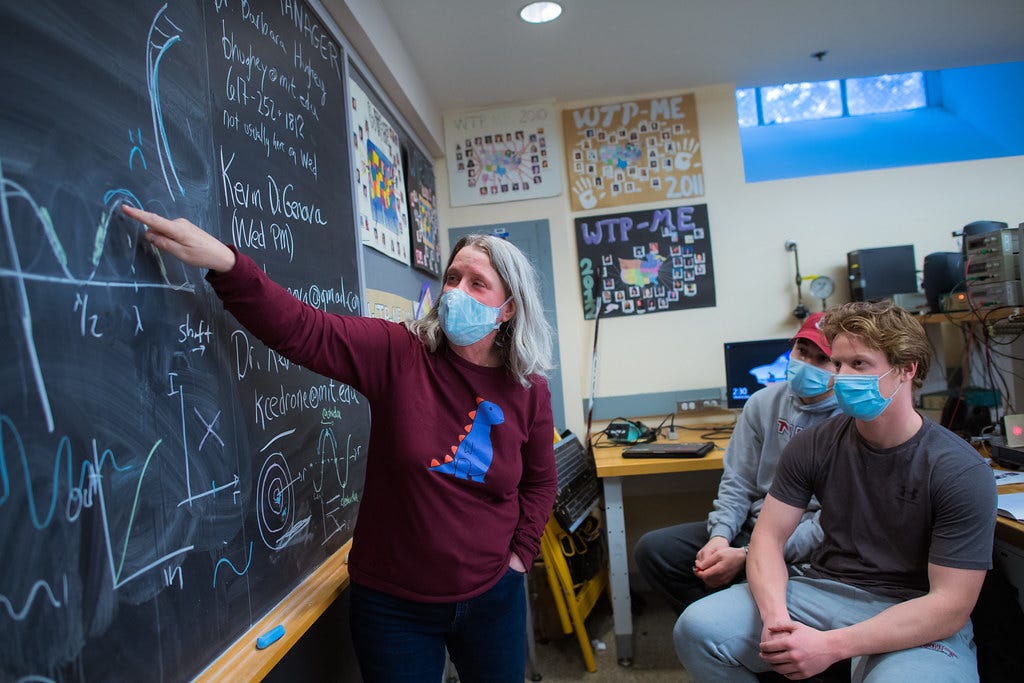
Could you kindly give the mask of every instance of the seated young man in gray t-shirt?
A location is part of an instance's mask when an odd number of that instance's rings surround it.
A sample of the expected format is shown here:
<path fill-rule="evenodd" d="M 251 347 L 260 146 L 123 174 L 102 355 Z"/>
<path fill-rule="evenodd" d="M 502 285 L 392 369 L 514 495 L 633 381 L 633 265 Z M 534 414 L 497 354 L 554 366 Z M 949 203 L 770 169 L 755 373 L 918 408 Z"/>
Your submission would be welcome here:
<path fill-rule="evenodd" d="M 853 681 L 939 680 L 978 681 L 970 615 L 991 562 L 996 503 L 995 481 L 989 466 L 965 441 L 915 411 L 912 394 L 927 373 L 931 350 L 919 321 L 893 304 L 855 302 L 828 311 L 823 325 L 836 373 L 834 391 L 844 415 L 795 436 L 785 451 L 751 539 L 747 568 L 749 586 L 737 586 L 694 603 L 680 617 L 673 632 L 677 655 L 696 681 L 757 681 L 756 673 L 772 670 L 795 680 L 813 676 L 837 661 L 851 657 Z M 820 503 L 823 538 L 804 577 L 788 576 L 782 549 L 813 495 Z"/>

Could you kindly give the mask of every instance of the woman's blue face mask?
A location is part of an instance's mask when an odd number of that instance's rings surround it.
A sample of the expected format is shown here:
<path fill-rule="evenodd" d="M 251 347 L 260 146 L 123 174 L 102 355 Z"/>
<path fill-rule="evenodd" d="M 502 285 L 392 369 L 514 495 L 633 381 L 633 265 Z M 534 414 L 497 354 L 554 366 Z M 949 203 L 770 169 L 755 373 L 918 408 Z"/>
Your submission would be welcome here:
<path fill-rule="evenodd" d="M 469 346 L 479 341 L 500 326 L 497 320 L 502 307 L 510 301 L 510 297 L 498 307 L 491 307 L 478 301 L 460 289 L 452 289 L 442 294 L 439 303 L 438 315 L 441 326 L 450 342 L 457 346 Z"/>
<path fill-rule="evenodd" d="M 792 391 L 801 398 L 811 398 L 825 393 L 831 388 L 830 383 L 833 377 L 833 373 L 795 358 L 790 358 L 787 368 L 787 381 Z"/>
<path fill-rule="evenodd" d="M 838 405 L 844 414 L 866 421 L 873 420 L 882 414 L 902 385 L 902 382 L 889 397 L 882 397 L 879 386 L 879 380 L 897 369 L 893 368 L 881 375 L 870 375 L 840 374 L 835 376 L 834 389 Z"/>

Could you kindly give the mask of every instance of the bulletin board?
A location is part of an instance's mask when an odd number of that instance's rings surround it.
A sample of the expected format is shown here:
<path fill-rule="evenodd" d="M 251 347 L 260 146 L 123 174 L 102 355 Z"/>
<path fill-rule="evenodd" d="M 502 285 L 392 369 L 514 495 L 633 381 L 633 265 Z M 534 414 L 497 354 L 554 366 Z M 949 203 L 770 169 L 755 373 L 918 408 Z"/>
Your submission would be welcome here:
<path fill-rule="evenodd" d="M 405 181 L 401 161 L 401 143 L 396 130 L 355 79 L 350 78 L 351 143 L 356 192 L 357 219 L 362 243 L 406 265 L 410 263 L 409 219 L 407 209 Z"/>
<path fill-rule="evenodd" d="M 366 288 L 366 317 L 376 318 L 398 323 L 414 319 L 417 306 L 416 301 L 386 291 Z"/>
<path fill-rule="evenodd" d="M 580 211 L 704 196 L 704 178 L 695 100 L 693 93 L 673 96 L 590 106 L 563 112 L 566 158 L 572 210 Z"/>
<path fill-rule="evenodd" d="M 599 302 L 603 317 L 629 316 L 692 308 L 712 307 L 716 305 L 710 229 L 706 204 L 700 204 L 579 218 L 574 221 L 583 307 L 585 319 L 594 319 Z"/>
<path fill-rule="evenodd" d="M 407 171 L 412 260 L 413 267 L 437 277 L 441 275 L 441 261 L 438 208 L 435 192 L 435 180 L 432 161 L 414 147 L 408 146 L 406 156 L 407 160 L 406 167 Z"/>
<path fill-rule="evenodd" d="M 444 120 L 446 153 L 450 190 L 450 202 L 453 207 L 557 196 L 562 192 L 562 150 L 557 130 L 558 120 L 553 104 L 533 103 L 508 108 L 446 113 Z"/>

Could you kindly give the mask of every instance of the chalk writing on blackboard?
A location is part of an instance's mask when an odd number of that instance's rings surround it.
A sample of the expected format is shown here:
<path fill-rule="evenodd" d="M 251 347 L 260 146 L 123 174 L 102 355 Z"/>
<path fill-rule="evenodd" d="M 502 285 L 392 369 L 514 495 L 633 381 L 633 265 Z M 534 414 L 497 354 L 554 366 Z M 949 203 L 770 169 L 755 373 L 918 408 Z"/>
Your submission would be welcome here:
<path fill-rule="evenodd" d="M 308 372 L 268 349 L 225 314 L 198 271 L 154 251 L 118 209 L 123 203 L 188 218 L 234 243 L 301 299 L 331 313 L 358 314 L 361 308 L 345 117 L 344 54 L 320 21 L 302 2 L 154 1 L 131 3 L 98 0 L 92 3 L 2 3 L 0 14 L 0 227 L 0 346 L 8 354 L 0 373 L 0 530 L 6 549 L 0 569 L 0 666 L 0 680 L 188 680 L 195 675 L 350 538 L 361 495 L 369 418 L 365 399 L 351 388 Z"/>

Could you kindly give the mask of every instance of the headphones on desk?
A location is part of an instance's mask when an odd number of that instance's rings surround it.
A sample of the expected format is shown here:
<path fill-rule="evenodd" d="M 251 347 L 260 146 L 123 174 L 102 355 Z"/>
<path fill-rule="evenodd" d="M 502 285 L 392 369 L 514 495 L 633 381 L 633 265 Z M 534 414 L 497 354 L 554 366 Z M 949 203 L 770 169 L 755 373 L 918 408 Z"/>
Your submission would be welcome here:
<path fill-rule="evenodd" d="M 649 428 L 641 422 L 620 418 L 616 418 L 610 422 L 603 432 L 608 440 L 613 443 L 630 445 L 635 444 L 653 442 L 657 436 L 656 430 Z"/>

